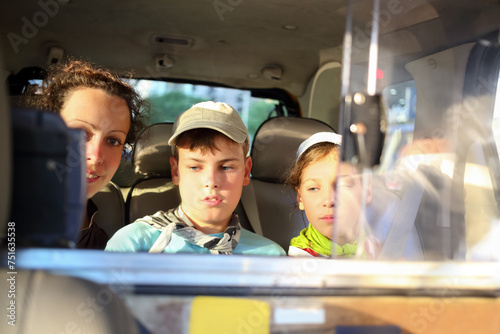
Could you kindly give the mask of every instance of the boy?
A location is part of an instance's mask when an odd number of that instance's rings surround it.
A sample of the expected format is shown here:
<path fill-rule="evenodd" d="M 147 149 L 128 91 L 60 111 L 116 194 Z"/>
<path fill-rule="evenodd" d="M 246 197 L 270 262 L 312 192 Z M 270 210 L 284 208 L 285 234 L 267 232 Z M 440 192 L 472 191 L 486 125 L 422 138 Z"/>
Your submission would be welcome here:
<path fill-rule="evenodd" d="M 284 251 L 279 245 L 268 239 L 241 228 L 238 216 L 233 213 L 241 197 L 242 187 L 249 184 L 252 161 L 248 156 L 249 140 L 247 129 L 236 111 L 227 104 L 208 101 L 197 104 L 177 117 L 169 143 L 174 153 L 170 160 L 173 183 L 178 185 L 181 197 L 181 203 L 178 207 L 167 212 L 160 211 L 151 216 L 146 216 L 119 230 L 108 242 L 106 251 L 141 251 L 175 253 L 245 254 L 250 255 L 285 255 Z"/>

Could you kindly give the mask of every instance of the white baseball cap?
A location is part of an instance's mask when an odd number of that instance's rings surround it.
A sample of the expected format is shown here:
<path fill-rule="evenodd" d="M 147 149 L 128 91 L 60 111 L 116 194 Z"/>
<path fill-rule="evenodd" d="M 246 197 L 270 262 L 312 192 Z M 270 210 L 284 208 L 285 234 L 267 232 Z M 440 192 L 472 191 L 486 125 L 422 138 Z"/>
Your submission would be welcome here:
<path fill-rule="evenodd" d="M 332 131 L 333 132 L 319 132 L 314 134 L 302 142 L 299 147 L 297 151 L 296 158 L 296 162 L 304 152 L 309 148 L 315 144 L 323 142 L 329 142 L 337 145 L 341 145 L 342 136 Z"/>

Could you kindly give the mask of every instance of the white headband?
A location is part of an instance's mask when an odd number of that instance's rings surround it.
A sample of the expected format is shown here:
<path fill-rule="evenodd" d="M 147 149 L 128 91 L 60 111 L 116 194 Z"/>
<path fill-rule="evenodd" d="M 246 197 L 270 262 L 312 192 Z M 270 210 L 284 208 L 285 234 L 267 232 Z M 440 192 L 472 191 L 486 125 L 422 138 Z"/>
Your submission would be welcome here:
<path fill-rule="evenodd" d="M 302 154 L 309 148 L 313 145 L 318 143 L 325 142 L 329 142 L 337 145 L 341 145 L 342 136 L 334 132 L 319 132 L 314 134 L 307 139 L 301 143 L 297 151 L 296 158 L 296 162 Z"/>

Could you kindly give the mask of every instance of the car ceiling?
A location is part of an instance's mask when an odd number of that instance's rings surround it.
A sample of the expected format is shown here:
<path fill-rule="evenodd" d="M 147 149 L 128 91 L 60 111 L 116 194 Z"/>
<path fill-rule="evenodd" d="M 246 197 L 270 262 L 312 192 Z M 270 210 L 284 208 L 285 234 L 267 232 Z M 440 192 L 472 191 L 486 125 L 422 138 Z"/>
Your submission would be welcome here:
<path fill-rule="evenodd" d="M 325 7 L 325 0 L 300 1 L 280 0 L 269 1 L 207 0 L 192 1 L 154 0 L 139 1 L 135 0 L 72 0 L 66 3 L 61 0 L 58 12 L 47 20 L 47 24 L 38 28 L 38 32 L 25 44 L 19 44 L 19 53 L 15 53 L 8 39 L 3 39 L 6 68 L 14 73 L 27 66 L 45 66 L 50 46 L 59 46 L 69 55 L 83 57 L 93 62 L 122 72 L 132 70 L 136 77 L 162 77 L 206 81 L 237 87 L 279 87 L 299 95 L 303 92 L 308 81 L 319 66 L 319 50 L 341 46 L 343 38 L 344 17 L 339 8 L 345 7 L 345 1 L 328 1 L 329 5 Z M 35 15 L 43 10 L 37 1 L 12 1 L 1 3 L 0 21 L 3 37 L 12 32 L 22 36 L 23 17 L 32 22 Z M 185 38 L 192 41 L 192 46 L 184 46 L 155 43 L 152 39 L 154 35 Z M 166 54 L 176 62 L 169 71 L 156 72 L 155 56 Z M 265 79 L 262 74 L 263 67 L 278 65 L 284 70 L 281 80 Z M 297 30 L 286 30 L 285 25 L 295 25 Z M 40 0 L 53 3 L 57 0 Z"/>
<path fill-rule="evenodd" d="M 304 94 L 309 81 L 322 63 L 329 61 L 341 62 L 347 2 L 343 0 L 251 0 L 209 0 L 187 1 L 161 0 L 42 0 L 38 1 L 3 1 L 0 5 L 0 16 L 4 62 L 4 67 L 12 74 L 27 66 L 46 66 L 50 48 L 56 46 L 63 49 L 65 55 L 80 57 L 122 73 L 132 72 L 133 76 L 203 81 L 241 88 L 282 88 L 297 96 Z M 389 25 L 382 27 L 381 34 L 391 36 L 394 45 L 402 28 L 414 29 L 420 45 L 419 53 L 425 53 L 421 39 L 429 35 L 418 25 L 425 21 L 461 22 L 443 19 L 444 12 L 448 12 L 456 18 L 469 12 L 465 1 L 453 1 L 454 7 L 448 7 L 449 1 L 401 0 L 405 12 L 412 11 L 412 15 L 393 16 Z M 354 13 L 361 20 L 353 24 L 364 27 L 363 21 L 370 19 L 371 11 L 370 2 L 354 1 Z M 168 55 L 175 63 L 169 70 L 157 71 L 155 58 L 159 55 Z M 284 73 L 280 79 L 265 78 L 262 69 L 275 65 L 281 67 Z M 188 46 L 155 42 L 154 36 L 182 39 L 189 42 Z M 28 36 L 23 30 L 27 21 L 40 23 Z M 14 34 L 24 39 L 15 49 L 10 40 Z M 387 8 L 392 0 L 382 0 L 381 9 Z M 51 4 L 51 13 L 47 11 L 42 4 Z M 296 26 L 297 30 L 286 30 L 284 26 Z M 400 41 L 404 43 L 408 35 L 401 34 Z M 448 32 L 453 30 L 454 25 L 446 27 Z M 492 23 L 498 15 L 492 15 Z M 463 28 L 458 31 L 463 35 Z M 384 43 L 384 35 L 380 40 Z"/>

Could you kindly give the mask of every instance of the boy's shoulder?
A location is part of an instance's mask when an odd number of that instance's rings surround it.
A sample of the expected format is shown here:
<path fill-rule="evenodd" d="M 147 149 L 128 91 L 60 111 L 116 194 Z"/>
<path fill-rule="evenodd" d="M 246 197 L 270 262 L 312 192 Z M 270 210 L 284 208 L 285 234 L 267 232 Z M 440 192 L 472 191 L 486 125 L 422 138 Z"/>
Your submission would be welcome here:
<path fill-rule="evenodd" d="M 241 249 L 237 249 L 243 254 L 256 255 L 287 255 L 283 249 L 280 245 L 273 241 L 263 236 L 259 235 L 244 228 L 241 228 L 241 234 L 238 246 Z"/>
<path fill-rule="evenodd" d="M 149 220 L 146 218 L 152 216 L 146 216 L 131 223 L 125 226 L 120 229 L 111 237 L 106 246 L 105 251 L 122 251 L 129 252 L 148 251 L 162 231 L 158 224 L 154 226 L 145 222 Z"/>

